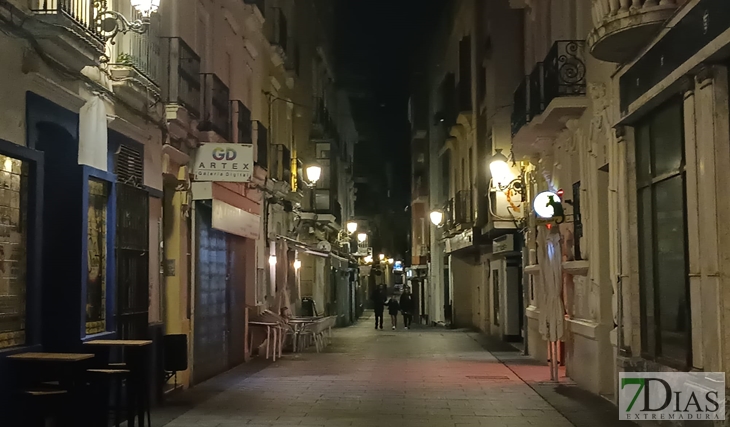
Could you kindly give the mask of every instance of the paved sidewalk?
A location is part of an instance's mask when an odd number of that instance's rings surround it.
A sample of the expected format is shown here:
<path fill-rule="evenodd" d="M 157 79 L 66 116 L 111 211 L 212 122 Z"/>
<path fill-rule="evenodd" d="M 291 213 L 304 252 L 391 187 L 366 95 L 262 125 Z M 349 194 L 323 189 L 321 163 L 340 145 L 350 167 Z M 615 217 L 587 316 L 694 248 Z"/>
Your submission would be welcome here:
<path fill-rule="evenodd" d="M 153 415 L 156 424 L 170 427 L 295 426 L 431 427 L 482 426 L 506 427 L 519 426 L 569 427 L 573 425 L 535 390 L 467 333 L 440 329 L 389 330 L 375 331 L 369 317 L 353 327 L 336 330 L 334 344 L 321 354 L 311 353 L 288 355 L 275 363 L 241 367 L 187 392 L 181 396 L 200 394 L 198 402 L 189 401 L 176 409 L 193 407 L 185 413 L 172 415 L 169 408 Z"/>

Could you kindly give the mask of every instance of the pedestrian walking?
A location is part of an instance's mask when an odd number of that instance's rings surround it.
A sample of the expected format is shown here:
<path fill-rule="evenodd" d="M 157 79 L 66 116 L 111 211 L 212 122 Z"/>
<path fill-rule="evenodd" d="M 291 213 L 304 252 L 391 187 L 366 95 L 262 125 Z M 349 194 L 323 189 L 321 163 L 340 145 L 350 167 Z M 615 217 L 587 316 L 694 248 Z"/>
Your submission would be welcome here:
<path fill-rule="evenodd" d="M 410 288 L 406 287 L 403 294 L 400 298 L 399 305 L 400 305 L 400 309 L 403 315 L 404 325 L 404 329 L 408 330 L 412 324 L 412 320 L 414 304 L 413 298 L 410 292 Z"/>
<path fill-rule="evenodd" d="M 379 285 L 373 292 L 371 297 L 375 314 L 375 329 L 383 329 L 383 322 L 384 310 L 386 302 L 387 297 L 383 285 Z"/>
<path fill-rule="evenodd" d="M 391 317 L 392 327 L 394 331 L 397 327 L 397 319 L 400 308 L 399 302 L 395 297 L 393 294 L 387 304 L 389 313 Z"/>

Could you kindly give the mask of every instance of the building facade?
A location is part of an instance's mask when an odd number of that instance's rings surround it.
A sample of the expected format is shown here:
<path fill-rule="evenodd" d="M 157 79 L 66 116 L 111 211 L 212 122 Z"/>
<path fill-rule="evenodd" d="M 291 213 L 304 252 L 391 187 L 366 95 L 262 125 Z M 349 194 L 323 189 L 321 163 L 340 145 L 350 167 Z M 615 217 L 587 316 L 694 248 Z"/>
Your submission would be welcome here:
<path fill-rule="evenodd" d="M 249 320 L 265 310 L 301 312 L 301 299 L 314 297 L 321 310 L 340 317 L 343 325 L 356 320 L 357 271 L 352 255 L 358 249 L 342 224 L 353 217 L 354 189 L 351 164 L 358 135 L 349 108 L 348 94 L 336 86 L 330 56 L 333 17 L 331 1 L 299 3 L 290 0 L 191 2 L 162 0 L 154 10 L 142 10 L 129 0 L 68 1 L 13 1 L 0 4 L 3 59 L 0 109 L 6 119 L 0 125 L 0 149 L 4 188 L 0 209 L 6 231 L 1 233 L 0 300 L 0 380 L 8 377 L 7 355 L 35 349 L 79 352 L 84 341 L 102 338 L 146 338 L 154 341 L 156 392 L 194 385 L 247 360 L 252 353 Z M 166 349 L 188 364 L 168 385 L 164 381 L 161 353 L 165 335 L 182 336 L 185 346 Z M 199 161 L 236 161 L 244 178 L 205 178 Z M 323 177 L 310 191 L 305 174 L 307 165 L 321 164 Z M 0 385 L 0 402 L 10 391 Z M 223 147 L 222 158 L 210 147 Z"/>
<path fill-rule="evenodd" d="M 725 349 L 722 312 L 728 300 L 723 290 L 724 227 L 728 197 L 721 192 L 727 181 L 728 122 L 727 15 L 729 5 L 717 0 L 634 2 L 553 0 L 504 2 L 462 2 L 447 15 L 430 44 L 437 59 L 429 64 L 429 95 L 429 208 L 446 214 L 443 225 L 431 228 L 430 279 L 438 283 L 430 292 L 453 301 L 452 321 L 460 326 L 472 326 L 507 339 L 516 334 L 523 340 L 527 354 L 546 362 L 550 341 L 560 341 L 558 358 L 574 381 L 589 391 L 615 400 L 619 371 L 725 371 L 729 354 Z M 451 223 L 464 228 L 459 211 L 472 214 L 472 257 L 461 257 Z M 439 105 L 469 91 L 458 87 L 472 69 L 471 114 L 467 100 L 456 113 Z M 491 235 L 490 242 L 477 240 L 489 227 L 511 222 L 515 231 Z M 550 201 L 553 217 L 542 217 L 541 192 L 560 198 L 558 205 Z M 472 188 L 479 192 L 471 198 L 472 208 L 464 210 L 458 193 Z M 503 154 L 508 167 L 498 175 L 488 165 Z M 471 51 L 471 60 L 456 60 Z"/>

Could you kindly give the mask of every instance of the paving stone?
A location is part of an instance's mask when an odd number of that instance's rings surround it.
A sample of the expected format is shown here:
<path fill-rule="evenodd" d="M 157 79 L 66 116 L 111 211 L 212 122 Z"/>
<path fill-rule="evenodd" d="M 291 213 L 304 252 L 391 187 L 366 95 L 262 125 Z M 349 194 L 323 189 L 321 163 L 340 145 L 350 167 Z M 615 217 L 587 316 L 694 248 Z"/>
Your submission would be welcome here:
<path fill-rule="evenodd" d="M 480 426 L 503 427 L 569 427 L 573 425 L 527 383 L 468 333 L 438 329 L 422 329 L 390 331 L 375 331 L 370 328 L 371 321 L 367 319 L 357 325 L 335 331 L 333 344 L 322 353 L 308 352 L 286 356 L 274 363 L 257 361 L 233 370 L 181 394 L 180 400 L 195 394 L 200 396 L 178 406 L 177 414 L 153 412 L 153 427 L 231 427 L 235 426 L 272 427 L 306 426 L 311 427 L 473 427 Z M 577 427 L 592 425 L 587 421 Z"/>

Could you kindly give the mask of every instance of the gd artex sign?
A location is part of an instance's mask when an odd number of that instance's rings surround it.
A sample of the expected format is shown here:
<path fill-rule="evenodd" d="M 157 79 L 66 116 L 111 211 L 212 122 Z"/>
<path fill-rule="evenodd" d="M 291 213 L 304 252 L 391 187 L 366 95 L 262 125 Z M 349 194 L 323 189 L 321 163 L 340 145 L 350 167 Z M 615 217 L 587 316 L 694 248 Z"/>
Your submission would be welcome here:
<path fill-rule="evenodd" d="M 253 170 L 253 145 L 249 144 L 217 143 L 207 143 L 198 148 L 195 159 L 194 171 L 195 181 L 238 182 L 250 182 Z"/>

